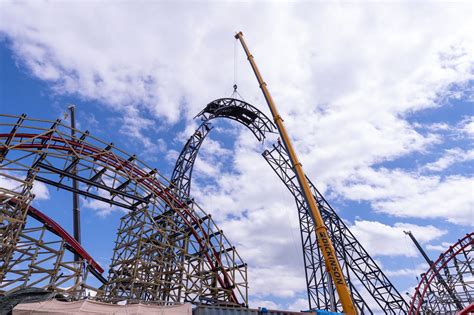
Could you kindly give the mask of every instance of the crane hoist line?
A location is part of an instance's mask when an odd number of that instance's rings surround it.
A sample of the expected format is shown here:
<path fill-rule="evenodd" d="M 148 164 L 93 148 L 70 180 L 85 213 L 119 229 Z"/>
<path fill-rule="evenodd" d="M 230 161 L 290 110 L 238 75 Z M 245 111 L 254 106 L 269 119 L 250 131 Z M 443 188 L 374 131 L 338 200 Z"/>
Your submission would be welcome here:
<path fill-rule="evenodd" d="M 262 77 L 254 59 L 247 46 L 244 40 L 242 32 L 238 32 L 234 37 L 240 41 L 249 62 L 257 79 L 280 135 L 283 144 L 287 150 L 292 165 L 296 174 L 300 187 L 303 192 L 305 200 L 310 210 L 315 225 L 319 247 L 321 248 L 325 262 L 335 286 L 343 308 L 343 312 L 348 315 L 356 315 L 357 312 L 352 299 L 349 288 L 344 278 L 340 264 L 336 257 L 334 248 L 316 202 L 313 196 L 305 174 L 301 164 L 297 156 L 290 138 L 283 123 L 283 120 L 278 112 L 275 104 L 265 82 Z"/>

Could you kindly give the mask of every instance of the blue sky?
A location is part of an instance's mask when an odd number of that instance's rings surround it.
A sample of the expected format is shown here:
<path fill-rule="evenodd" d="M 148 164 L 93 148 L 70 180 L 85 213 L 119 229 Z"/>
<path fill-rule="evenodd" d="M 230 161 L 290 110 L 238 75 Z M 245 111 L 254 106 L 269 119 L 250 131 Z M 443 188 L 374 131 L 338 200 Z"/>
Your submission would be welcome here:
<path fill-rule="evenodd" d="M 379 262 L 402 293 L 416 285 L 415 275 L 425 268 L 422 259 L 401 231 L 411 229 L 432 258 L 437 258 L 441 249 L 472 230 L 474 201 L 472 140 L 474 136 L 473 104 L 474 70 L 473 6 L 469 2 L 456 4 L 408 3 L 375 4 L 371 3 L 250 3 L 236 4 L 149 3 L 137 5 L 125 1 L 119 5 L 75 2 L 25 3 L 2 2 L 0 17 L 0 112 L 54 120 L 63 116 L 70 102 L 77 106 L 79 128 L 132 153 L 169 177 L 178 152 L 198 124 L 192 119 L 208 102 L 231 94 L 234 77 L 234 58 L 235 54 L 239 90 L 246 100 L 267 113 L 267 109 L 251 71 L 238 46 L 235 52 L 233 33 L 242 30 L 281 111 L 308 174 L 371 254 Z M 216 130 L 203 148 L 196 166 L 193 193 L 205 210 L 213 215 L 249 265 L 251 302 L 253 306 L 304 309 L 305 289 L 296 210 L 291 197 L 260 155 L 262 148 L 248 130 L 230 122 L 215 122 Z M 109 262 L 118 220 L 123 212 L 95 206 L 82 201 L 83 245 L 105 268 Z M 36 205 L 71 231 L 71 212 L 63 207 L 71 197 L 68 193 L 49 189 L 49 198 L 35 201 Z"/>

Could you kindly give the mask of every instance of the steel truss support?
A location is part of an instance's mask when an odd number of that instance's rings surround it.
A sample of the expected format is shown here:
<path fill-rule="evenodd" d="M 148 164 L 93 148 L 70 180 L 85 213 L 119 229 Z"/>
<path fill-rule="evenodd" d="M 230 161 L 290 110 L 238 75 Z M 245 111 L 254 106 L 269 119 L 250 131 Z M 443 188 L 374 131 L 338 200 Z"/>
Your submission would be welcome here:
<path fill-rule="evenodd" d="M 404 299 L 350 231 L 343 221 L 316 189 L 313 184 L 309 181 L 315 197 L 321 210 L 323 218 L 336 249 L 336 253 L 341 265 L 345 277 L 348 281 L 353 298 L 361 315 L 373 313 L 366 298 L 373 299 L 386 314 L 406 314 L 408 306 Z M 331 309 L 331 297 L 337 294 L 328 281 L 326 267 L 317 243 L 316 235 L 314 231 L 314 224 L 297 184 L 295 175 L 289 163 L 287 151 L 278 143 L 272 150 L 263 152 L 264 157 L 295 198 L 299 215 L 308 294 L 309 308 L 314 309 Z M 193 167 L 198 151 L 210 130 L 202 132 L 204 124 L 208 125 L 213 118 L 229 118 L 239 122 L 251 130 L 258 140 L 263 142 L 267 133 L 275 133 L 275 126 L 266 116 L 252 105 L 236 99 L 220 99 L 210 103 L 195 117 L 203 119 L 203 123 L 189 139 L 185 145 L 179 157 L 172 176 L 173 182 L 189 195 Z M 335 300 L 337 309 L 341 311 L 341 305 Z"/>
<path fill-rule="evenodd" d="M 267 133 L 277 133 L 275 124 L 268 119 L 263 113 L 253 106 L 243 101 L 231 98 L 221 98 L 223 99 L 218 99 L 208 104 L 196 117 L 200 118 L 204 121 L 209 121 L 215 118 L 223 117 L 237 121 L 247 127 L 254 134 L 258 141 L 263 141 L 265 138 Z"/>
<path fill-rule="evenodd" d="M 474 260 L 474 233 L 470 233 L 451 246 L 434 262 L 426 273 L 422 274 L 420 282 L 416 289 L 411 302 L 409 312 L 410 315 L 424 314 L 454 314 L 459 311 L 459 307 L 466 308 L 474 302 L 474 274 L 473 270 Z M 452 296 L 455 295 L 455 300 Z"/>
<path fill-rule="evenodd" d="M 189 196 L 190 192 L 191 179 L 194 162 L 200 147 L 206 137 L 213 127 L 208 123 L 202 123 L 188 140 L 182 150 L 176 162 L 171 178 L 171 182 L 180 197 L 185 199 Z"/>
<path fill-rule="evenodd" d="M 52 122 L 5 115 L 0 115 L 0 151 L 2 158 L 0 167 L 3 172 L 17 178 L 28 178 L 33 175 L 34 180 L 62 189 L 77 193 L 87 198 L 91 198 L 138 213 L 144 213 L 142 217 L 138 216 L 125 219 L 122 228 L 125 234 L 118 236 L 117 250 L 113 274 L 110 279 L 116 279 L 115 287 L 109 286 L 105 298 L 113 300 L 127 295 L 134 299 L 138 291 L 147 291 L 137 294 L 150 300 L 159 299 L 172 300 L 179 296 L 204 303 L 243 305 L 248 304 L 247 287 L 247 267 L 235 250 L 227 251 L 231 246 L 224 236 L 219 236 L 218 229 L 213 220 L 192 200 L 183 200 L 170 182 L 161 176 L 156 170 L 149 167 L 135 157 L 129 155 L 110 144 L 105 143 L 84 132 L 77 131 L 77 138 L 70 138 L 70 128 L 59 121 Z M 179 240 L 181 236 L 172 236 L 177 233 L 186 233 L 188 237 L 188 247 L 177 246 L 189 250 L 189 254 L 196 254 L 200 259 L 184 257 L 184 266 L 200 270 L 198 285 L 183 285 L 179 277 L 173 277 L 169 269 L 160 271 L 163 276 L 158 284 L 161 288 L 143 286 L 139 282 L 155 272 L 156 262 L 167 262 L 176 270 L 181 268 L 182 263 L 178 264 L 176 259 L 183 259 L 183 252 L 178 249 L 171 254 L 175 240 Z M 140 238 L 140 232 L 144 239 L 137 243 L 136 248 L 141 249 L 133 254 L 134 259 L 141 264 L 135 272 L 136 279 L 128 283 L 124 276 L 128 267 L 127 263 L 122 257 L 120 243 L 128 237 Z M 9 229 L 7 224 L 2 230 L 6 246 L 2 248 L 2 255 L 8 257 L 8 244 L 15 244 L 15 236 L 8 231 L 18 231 L 22 229 Z M 25 212 L 24 208 L 16 207 L 3 210 L 13 212 L 9 217 L 21 219 Z M 159 252 L 152 252 L 162 247 L 170 251 L 166 255 Z M 141 224 L 144 229 L 132 232 L 134 224 Z M 71 184 L 72 179 L 80 183 L 76 188 Z M 166 223 L 174 229 L 167 230 L 162 225 Z M 184 292 L 180 295 L 175 292 L 181 287 Z M 171 211 L 172 215 L 165 219 L 167 211 Z M 207 287 L 197 291 L 196 286 Z M 164 292 L 157 295 L 155 289 Z M 21 220 L 16 225 L 22 227 Z M 190 292 L 186 291 L 188 287 L 192 287 Z M 170 224 L 170 217 L 175 225 Z M 19 195 L 27 195 L 26 191 Z M 145 222 L 137 222 L 141 218 Z M 152 246 L 144 243 L 153 244 L 160 243 Z M 193 265 L 193 261 L 200 262 Z"/>
<path fill-rule="evenodd" d="M 354 285 L 354 275 L 386 314 L 405 314 L 407 307 L 406 302 L 355 237 L 329 204 L 314 186 L 312 182 L 308 179 L 315 199 L 322 213 L 323 218 L 335 247 L 337 256 L 349 283 L 353 298 L 361 314 L 371 313 L 370 309 Z M 264 151 L 263 156 L 287 187 L 295 198 L 300 216 L 301 235 L 304 246 L 306 246 L 304 255 L 306 270 L 307 281 L 315 286 L 309 292 L 310 307 L 328 309 L 330 305 L 328 287 L 325 283 L 327 279 L 326 270 L 315 238 L 314 227 L 299 189 L 285 149 L 282 145 L 276 144 L 271 151 Z M 320 288 L 325 288 L 324 292 Z"/>

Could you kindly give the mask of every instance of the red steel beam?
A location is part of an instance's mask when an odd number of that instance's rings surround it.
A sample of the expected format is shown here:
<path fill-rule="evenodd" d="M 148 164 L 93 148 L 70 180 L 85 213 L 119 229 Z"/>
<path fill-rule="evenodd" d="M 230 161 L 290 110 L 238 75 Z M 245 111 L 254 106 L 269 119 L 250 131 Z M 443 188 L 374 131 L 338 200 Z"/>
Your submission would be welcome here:
<path fill-rule="evenodd" d="M 72 236 L 65 230 L 55 221 L 37 209 L 30 205 L 28 209 L 28 214 L 37 220 L 44 224 L 54 233 L 63 239 L 69 245 L 80 255 L 82 259 L 86 260 L 90 266 L 100 273 L 104 273 L 104 270 Z"/>
<path fill-rule="evenodd" d="M 448 249 L 444 254 L 440 255 L 438 259 L 423 276 L 418 285 L 413 296 L 409 311 L 409 315 L 414 315 L 419 314 L 423 299 L 431 283 L 440 269 L 447 265 L 450 260 L 464 249 L 470 246 L 474 245 L 473 241 L 469 242 L 464 242 L 464 241 L 473 237 L 474 233 L 468 233 L 464 238 L 459 240 Z"/>
<path fill-rule="evenodd" d="M 459 315 L 466 315 L 473 314 L 474 312 L 474 303 L 472 303 L 464 309 L 458 313 L 456 314 Z"/>

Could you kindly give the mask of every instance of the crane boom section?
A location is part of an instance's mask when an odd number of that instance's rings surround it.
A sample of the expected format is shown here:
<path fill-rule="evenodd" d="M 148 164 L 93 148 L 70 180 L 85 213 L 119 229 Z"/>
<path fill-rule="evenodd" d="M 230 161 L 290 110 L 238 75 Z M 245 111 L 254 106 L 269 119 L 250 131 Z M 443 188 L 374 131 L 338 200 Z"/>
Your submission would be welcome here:
<path fill-rule="evenodd" d="M 291 162 L 297 177 L 298 182 L 304 194 L 305 200 L 310 208 L 312 217 L 314 221 L 316 229 L 318 244 L 323 254 L 325 262 L 340 298 L 344 313 L 348 315 L 353 315 L 357 314 L 356 309 L 353 303 L 349 289 L 343 275 L 339 262 L 336 257 L 334 248 L 326 227 L 324 223 L 316 202 L 311 191 L 301 164 L 296 154 L 289 136 L 272 98 L 255 62 L 254 58 L 251 54 L 243 38 L 242 32 L 238 32 L 235 36 L 240 42 L 245 52 L 265 98 L 279 132 L 282 141 L 288 153 Z"/>

